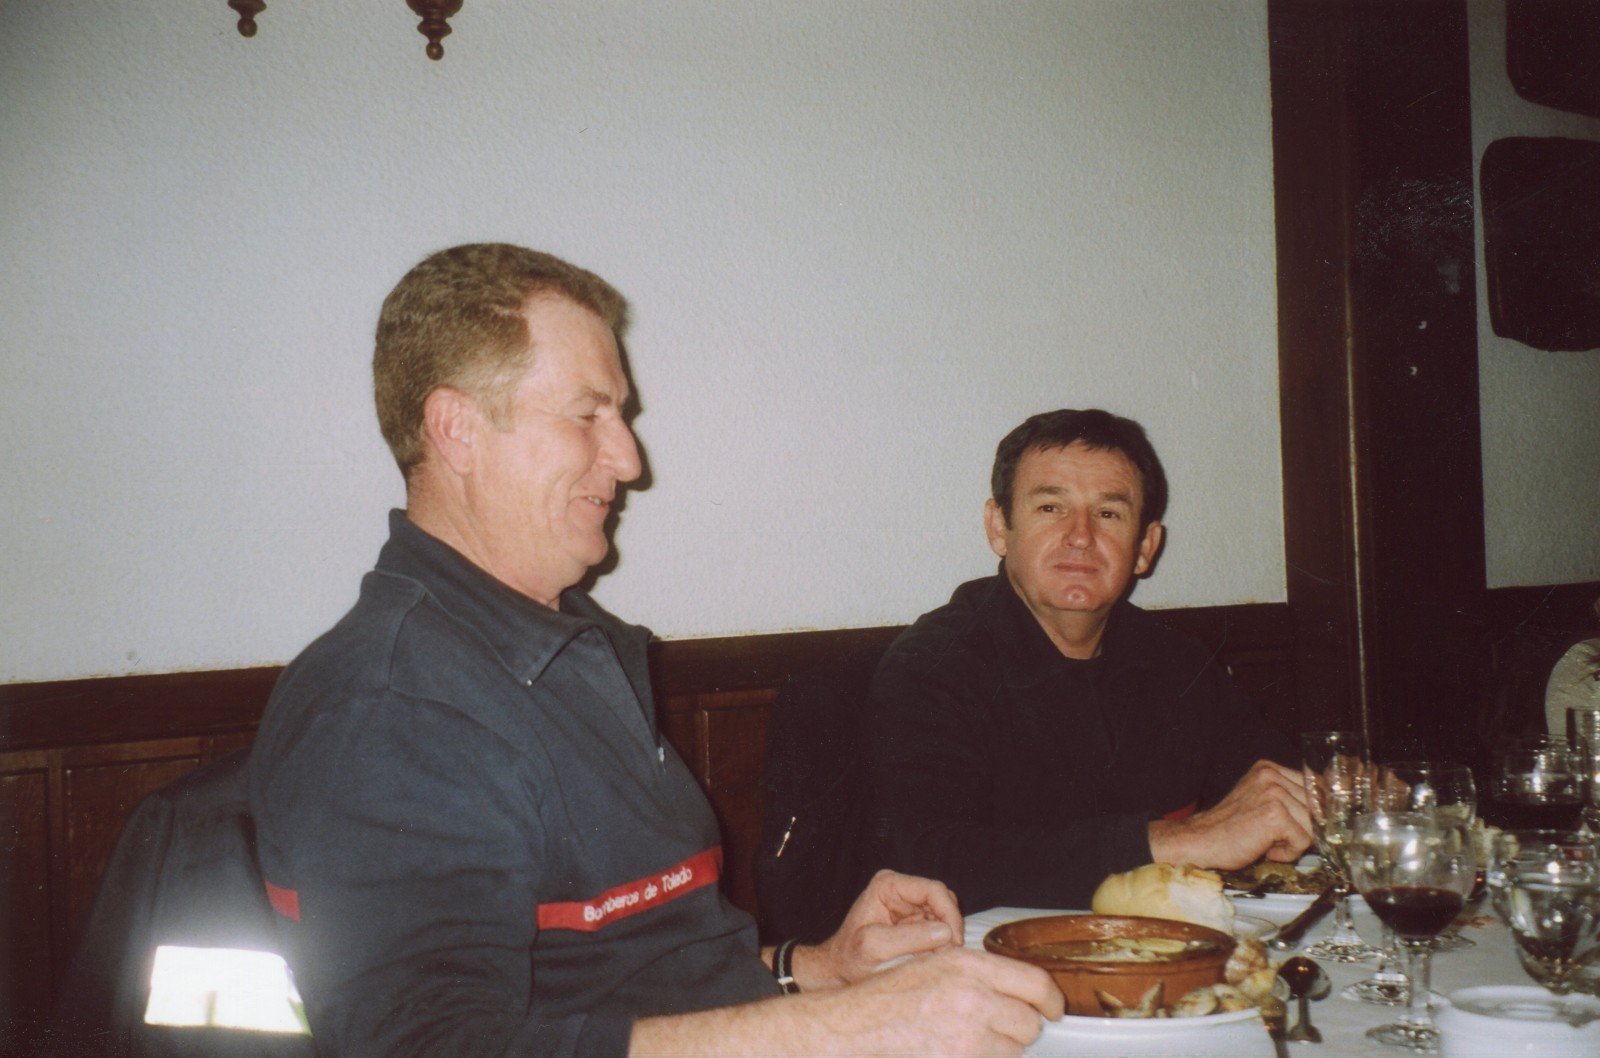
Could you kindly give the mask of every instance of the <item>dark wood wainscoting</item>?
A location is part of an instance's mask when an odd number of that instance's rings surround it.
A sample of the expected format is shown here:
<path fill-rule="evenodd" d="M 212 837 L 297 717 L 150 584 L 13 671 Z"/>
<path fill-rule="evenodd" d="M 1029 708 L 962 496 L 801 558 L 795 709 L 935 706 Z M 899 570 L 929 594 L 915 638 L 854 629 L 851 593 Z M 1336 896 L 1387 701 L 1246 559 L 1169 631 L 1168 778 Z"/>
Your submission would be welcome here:
<path fill-rule="evenodd" d="M 0 685 L 0 867 L 0 1050 L 9 1053 L 47 1010 L 116 838 L 139 799 L 212 758 L 249 743 L 279 671 L 270 668 Z M 887 645 L 899 627 L 657 642 L 651 651 L 661 726 L 705 788 L 723 828 L 729 898 L 756 912 L 752 859 L 758 842 L 768 706 L 787 675 L 871 645 Z M 1274 723 L 1291 732 L 1299 727 L 1292 684 L 1294 635 L 1287 605 L 1267 604 L 1164 610 L 1166 620 L 1206 642 L 1257 697 Z"/>

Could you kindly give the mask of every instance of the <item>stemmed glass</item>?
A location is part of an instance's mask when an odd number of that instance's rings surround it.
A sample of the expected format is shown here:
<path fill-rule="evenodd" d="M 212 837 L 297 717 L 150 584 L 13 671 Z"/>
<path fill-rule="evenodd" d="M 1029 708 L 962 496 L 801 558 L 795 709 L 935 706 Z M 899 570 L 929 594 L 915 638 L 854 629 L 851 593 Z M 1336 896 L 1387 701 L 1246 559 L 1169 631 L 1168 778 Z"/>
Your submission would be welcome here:
<path fill-rule="evenodd" d="M 1495 904 L 1516 939 L 1519 958 L 1526 972 L 1548 990 L 1562 995 L 1575 991 L 1600 994 L 1600 848 L 1587 833 L 1540 832 L 1501 836 L 1497 861 L 1489 873 Z"/>
<path fill-rule="evenodd" d="M 1495 911 L 1509 926 L 1509 890 L 1520 869 L 1526 866 L 1535 871 L 1547 870 L 1550 862 L 1579 861 L 1589 862 L 1600 860 L 1600 845 L 1592 835 L 1574 831 L 1545 830 L 1495 831 L 1490 840 L 1488 861 L 1485 867 L 1485 884 Z"/>
<path fill-rule="evenodd" d="M 1402 761 L 1382 765 L 1376 770 L 1371 803 L 1373 810 L 1435 812 L 1447 819 L 1471 827 L 1476 813 L 1476 783 L 1469 767 L 1452 762 Z M 1408 980 L 1397 965 L 1400 961 L 1398 942 L 1391 927 L 1383 921 L 1383 944 L 1377 967 L 1370 977 L 1346 987 L 1341 994 L 1346 998 L 1385 1005 L 1401 1005 L 1407 1002 Z M 1473 946 L 1474 942 L 1457 934 L 1452 941 L 1448 933 L 1441 933 L 1434 941 L 1433 950 L 1437 952 Z"/>
<path fill-rule="evenodd" d="M 1469 826 L 1437 812 L 1379 812 L 1360 815 L 1354 822 L 1350 852 L 1351 879 L 1375 914 L 1395 931 L 1406 956 L 1409 1000 L 1406 1010 L 1396 1022 L 1369 1030 L 1367 1035 L 1383 1043 L 1422 1053 L 1437 1053 L 1438 1034 L 1428 1010 L 1431 942 L 1460 912 L 1475 882 L 1476 862 Z"/>
<path fill-rule="evenodd" d="M 1364 736 L 1356 731 L 1307 732 L 1301 736 L 1303 769 L 1317 847 L 1325 865 L 1339 879 L 1338 883 L 1344 890 L 1335 904 L 1335 929 L 1331 936 L 1306 949 L 1306 955 L 1353 963 L 1380 954 L 1356 933 L 1348 903 L 1349 874 L 1348 857 L 1351 824 L 1355 816 L 1367 809 L 1371 775 L 1370 758 Z"/>
<path fill-rule="evenodd" d="M 1499 754 L 1496 764 L 1492 795 L 1492 820 L 1506 830 L 1545 828 L 1575 830 L 1581 825 L 1584 804 L 1583 783 L 1576 756 L 1565 738 L 1550 735 L 1516 740 Z"/>
<path fill-rule="evenodd" d="M 1475 823 L 1477 805 L 1476 783 L 1470 768 L 1458 762 L 1398 762 L 1386 767 L 1386 774 L 1391 780 L 1383 785 L 1376 808 L 1389 810 L 1437 811 L 1470 827 Z M 1437 954 L 1475 947 L 1474 941 L 1462 935 L 1453 922 L 1433 940 L 1432 951 Z M 1474 888 L 1475 893 L 1481 883 L 1483 863 L 1477 861 Z M 1407 791 L 1403 794 L 1398 792 L 1403 785 Z"/>
<path fill-rule="evenodd" d="M 1567 709 L 1568 737 L 1586 804 L 1583 813 L 1583 826 L 1592 833 L 1600 833 L 1600 706 L 1574 706 Z"/>

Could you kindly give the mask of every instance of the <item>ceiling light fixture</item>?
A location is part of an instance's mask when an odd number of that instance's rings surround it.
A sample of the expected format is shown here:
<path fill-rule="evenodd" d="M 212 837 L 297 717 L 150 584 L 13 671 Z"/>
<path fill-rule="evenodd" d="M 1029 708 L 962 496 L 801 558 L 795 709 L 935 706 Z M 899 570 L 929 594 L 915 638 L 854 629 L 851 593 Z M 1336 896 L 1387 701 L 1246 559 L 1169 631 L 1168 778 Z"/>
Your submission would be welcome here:
<path fill-rule="evenodd" d="M 428 41 L 425 51 L 431 60 L 440 60 L 445 52 L 440 41 L 453 31 L 447 20 L 460 12 L 464 0 L 407 0 L 408 7 L 420 17 L 418 32 L 427 37 Z M 243 37 L 253 37 L 257 31 L 255 17 L 263 12 L 267 6 L 264 0 L 227 0 L 227 5 L 240 15 L 236 26 Z"/>

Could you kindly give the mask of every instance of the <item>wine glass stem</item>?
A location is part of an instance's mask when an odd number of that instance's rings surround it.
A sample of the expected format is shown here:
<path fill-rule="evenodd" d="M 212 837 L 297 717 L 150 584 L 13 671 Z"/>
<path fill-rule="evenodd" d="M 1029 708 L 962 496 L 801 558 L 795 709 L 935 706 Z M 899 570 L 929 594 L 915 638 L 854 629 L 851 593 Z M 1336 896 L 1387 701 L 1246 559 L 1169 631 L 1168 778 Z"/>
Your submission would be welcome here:
<path fill-rule="evenodd" d="M 1382 936 L 1373 979 L 1389 985 L 1406 983 L 1403 958 L 1397 934 L 1385 922 L 1382 926 Z"/>
<path fill-rule="evenodd" d="M 1418 942 L 1404 938 L 1402 946 L 1406 955 L 1407 973 L 1409 981 L 1409 1000 L 1406 1014 L 1403 1020 L 1414 1027 L 1432 1029 L 1432 1023 L 1429 1009 L 1431 964 L 1431 951 L 1426 940 Z"/>
<path fill-rule="evenodd" d="M 1334 936 L 1338 942 L 1349 943 L 1356 939 L 1348 891 L 1341 893 L 1335 905 L 1335 927 Z"/>

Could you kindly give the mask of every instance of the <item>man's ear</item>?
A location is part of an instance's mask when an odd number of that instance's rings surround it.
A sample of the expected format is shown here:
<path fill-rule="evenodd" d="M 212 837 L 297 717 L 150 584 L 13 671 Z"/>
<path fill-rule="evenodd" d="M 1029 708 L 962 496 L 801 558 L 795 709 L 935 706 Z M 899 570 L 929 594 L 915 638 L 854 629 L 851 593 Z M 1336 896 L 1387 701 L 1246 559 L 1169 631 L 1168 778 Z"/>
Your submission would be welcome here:
<path fill-rule="evenodd" d="M 428 445 L 445 465 L 459 476 L 470 472 L 475 461 L 477 433 L 482 418 L 475 401 L 465 393 L 452 387 L 440 386 L 431 391 L 425 399 L 423 409 L 423 431 Z"/>
<path fill-rule="evenodd" d="M 1160 550 L 1164 536 L 1164 526 L 1158 520 L 1148 525 L 1139 544 L 1134 572 L 1135 576 L 1141 576 L 1150 570 Z"/>
<path fill-rule="evenodd" d="M 1004 558 L 1007 552 L 1008 528 L 1004 514 L 996 501 L 991 498 L 985 501 L 984 512 L 984 526 L 989 545 L 997 556 Z"/>

